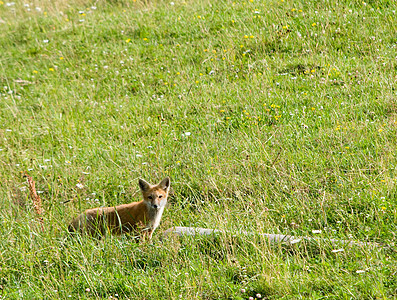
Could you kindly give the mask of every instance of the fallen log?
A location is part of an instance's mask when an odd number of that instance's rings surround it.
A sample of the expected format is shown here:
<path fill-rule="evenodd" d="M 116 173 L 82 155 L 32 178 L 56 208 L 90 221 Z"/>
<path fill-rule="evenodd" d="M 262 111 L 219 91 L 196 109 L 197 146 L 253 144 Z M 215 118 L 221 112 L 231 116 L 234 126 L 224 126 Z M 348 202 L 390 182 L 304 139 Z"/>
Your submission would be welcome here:
<path fill-rule="evenodd" d="M 301 237 L 289 235 L 277 234 L 259 233 L 259 235 L 264 237 L 272 244 L 281 243 L 285 243 L 291 245 L 296 244 L 302 241 L 311 242 L 315 242 L 317 243 L 322 242 L 329 243 L 333 245 L 344 246 L 380 246 L 376 243 L 333 239 L 309 237 L 306 236 Z M 173 227 L 166 230 L 163 234 L 162 239 L 167 238 L 171 235 L 182 236 L 194 236 L 198 235 L 205 236 L 220 234 L 225 233 L 224 231 L 216 229 L 211 229 L 195 227 Z M 245 231 L 238 231 L 232 235 L 253 235 L 254 233 L 249 232 Z"/>

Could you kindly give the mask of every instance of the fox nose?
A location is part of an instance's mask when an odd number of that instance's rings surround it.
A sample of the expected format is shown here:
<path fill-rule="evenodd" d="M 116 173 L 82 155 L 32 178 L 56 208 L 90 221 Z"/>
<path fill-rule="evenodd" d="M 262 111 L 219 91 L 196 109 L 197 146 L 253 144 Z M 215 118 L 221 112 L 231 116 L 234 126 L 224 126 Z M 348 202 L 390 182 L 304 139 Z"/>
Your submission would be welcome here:
<path fill-rule="evenodd" d="M 156 204 L 152 204 L 152 206 L 154 209 L 158 209 L 160 207 Z"/>

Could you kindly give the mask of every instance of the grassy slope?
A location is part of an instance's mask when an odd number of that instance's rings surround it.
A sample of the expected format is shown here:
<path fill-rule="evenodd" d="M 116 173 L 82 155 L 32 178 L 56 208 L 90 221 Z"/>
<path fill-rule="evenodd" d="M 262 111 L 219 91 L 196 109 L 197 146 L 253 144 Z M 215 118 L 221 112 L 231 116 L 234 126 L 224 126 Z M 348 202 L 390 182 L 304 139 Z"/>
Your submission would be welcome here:
<path fill-rule="evenodd" d="M 396 255 L 389 250 L 352 249 L 336 254 L 330 246 L 286 248 L 270 248 L 259 238 L 222 236 L 215 240 L 199 239 L 174 240 L 161 244 L 158 240 L 161 231 L 173 225 L 306 235 L 314 235 L 311 230 L 322 230 L 321 236 L 395 244 L 396 220 L 396 142 L 397 110 L 395 102 L 396 15 L 391 1 L 244 1 L 141 2 L 113 1 L 97 3 L 95 9 L 90 2 L 37 1 L 28 7 L 0 2 L 0 155 L 1 197 L 0 286 L 7 298 L 67 297 L 80 298 L 119 296 L 139 299 L 192 298 L 248 298 L 258 292 L 269 298 L 388 298 L 396 294 Z M 119 204 L 139 199 L 137 181 L 140 176 L 154 183 L 169 174 L 173 181 L 174 195 L 152 245 L 136 245 L 127 238 L 109 238 L 102 242 L 86 239 L 80 242 L 64 240 L 66 225 L 75 214 L 88 207 Z M 46 209 L 44 234 L 37 226 L 22 174 L 27 169 L 37 182 Z"/>

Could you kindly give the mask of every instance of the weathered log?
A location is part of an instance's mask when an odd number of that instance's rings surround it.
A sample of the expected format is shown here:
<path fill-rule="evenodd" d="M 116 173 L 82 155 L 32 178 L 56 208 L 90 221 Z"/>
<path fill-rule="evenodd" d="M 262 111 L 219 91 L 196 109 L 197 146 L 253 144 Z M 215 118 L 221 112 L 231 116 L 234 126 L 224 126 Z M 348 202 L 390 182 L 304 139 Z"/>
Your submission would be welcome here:
<path fill-rule="evenodd" d="M 277 243 L 285 243 L 291 245 L 296 244 L 302 241 L 310 242 L 323 243 L 329 243 L 333 245 L 344 246 L 379 246 L 375 243 L 365 242 L 333 239 L 320 238 L 310 237 L 300 237 L 289 235 L 260 233 L 260 235 L 268 239 L 269 242 L 274 244 Z M 217 229 L 211 229 L 195 227 L 173 227 L 166 230 L 163 234 L 163 238 L 167 238 L 171 235 L 182 236 L 209 235 L 220 234 L 225 232 Z M 251 235 L 255 234 L 245 231 L 238 231 L 232 235 Z"/>

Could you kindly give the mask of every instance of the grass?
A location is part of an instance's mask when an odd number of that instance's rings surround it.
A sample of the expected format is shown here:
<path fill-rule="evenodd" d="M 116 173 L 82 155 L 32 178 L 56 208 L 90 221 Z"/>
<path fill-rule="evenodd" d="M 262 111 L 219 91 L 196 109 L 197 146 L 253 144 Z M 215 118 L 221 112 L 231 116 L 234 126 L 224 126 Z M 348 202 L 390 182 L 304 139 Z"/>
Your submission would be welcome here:
<path fill-rule="evenodd" d="M 92 298 L 149 299 L 246 299 L 260 295 L 266 299 L 388 299 L 397 295 L 395 237 L 397 219 L 396 150 L 397 107 L 396 102 L 396 21 L 395 6 L 392 1 L 179 1 L 60 1 L 6 2 L 0 2 L 0 195 L 1 218 L 0 235 L 0 297 L 6 299 Z M 135 243 L 128 237 L 109 237 L 101 241 L 86 238 L 68 239 L 67 223 L 83 209 L 103 205 L 109 206 L 139 200 L 138 177 L 155 183 L 167 175 L 172 178 L 173 195 L 152 243 Z M 232 234 L 239 230 L 377 242 L 392 248 L 346 247 L 341 253 L 325 242 L 317 245 L 271 246 L 259 235 L 243 236 Z M 216 237 L 190 237 L 160 241 L 161 232 L 172 226 L 195 226 L 224 229 L 226 233 Z M 23 175 L 26 170 L 35 179 L 45 210 L 43 232 L 35 215 Z"/>

